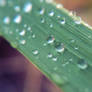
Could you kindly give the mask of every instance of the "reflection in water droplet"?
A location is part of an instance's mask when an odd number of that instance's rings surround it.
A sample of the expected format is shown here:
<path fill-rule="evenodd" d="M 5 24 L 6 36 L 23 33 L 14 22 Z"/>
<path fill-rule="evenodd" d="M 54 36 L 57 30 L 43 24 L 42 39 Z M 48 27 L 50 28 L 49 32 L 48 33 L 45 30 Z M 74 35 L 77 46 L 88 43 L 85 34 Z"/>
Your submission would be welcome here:
<path fill-rule="evenodd" d="M 14 17 L 14 22 L 18 24 L 20 23 L 22 18 L 21 15 L 18 15 Z"/>
<path fill-rule="evenodd" d="M 55 40 L 55 39 L 52 35 L 47 38 L 47 43 L 50 44 L 54 42 Z"/>
<path fill-rule="evenodd" d="M 54 11 L 51 11 L 49 14 L 49 16 L 52 16 L 50 17 L 54 16 Z"/>
<path fill-rule="evenodd" d="M 60 43 L 55 46 L 56 47 L 56 51 L 61 53 L 62 52 L 64 51 L 64 44 L 62 43 Z"/>
<path fill-rule="evenodd" d="M 41 14 L 39 15 L 43 15 L 45 11 L 45 10 L 46 9 L 42 8 L 39 13 Z"/>
<path fill-rule="evenodd" d="M 20 6 L 15 6 L 14 9 L 17 13 L 18 12 L 20 11 Z"/>
<path fill-rule="evenodd" d="M 5 24 L 9 24 L 10 22 L 10 17 L 5 17 L 3 20 L 3 21 Z"/>
<path fill-rule="evenodd" d="M 80 69 L 84 70 L 88 68 L 88 65 L 86 61 L 82 59 L 80 59 L 77 65 Z"/>
<path fill-rule="evenodd" d="M 39 53 L 38 50 L 34 50 L 33 53 L 35 55 L 37 55 Z"/>
<path fill-rule="evenodd" d="M 19 34 L 19 35 L 24 36 L 26 31 L 24 30 L 22 30 Z"/>
<path fill-rule="evenodd" d="M 32 3 L 28 2 L 25 4 L 23 9 L 25 13 L 29 13 L 32 9 Z"/>
<path fill-rule="evenodd" d="M 35 38 L 37 36 L 34 34 L 33 33 L 32 38 Z"/>

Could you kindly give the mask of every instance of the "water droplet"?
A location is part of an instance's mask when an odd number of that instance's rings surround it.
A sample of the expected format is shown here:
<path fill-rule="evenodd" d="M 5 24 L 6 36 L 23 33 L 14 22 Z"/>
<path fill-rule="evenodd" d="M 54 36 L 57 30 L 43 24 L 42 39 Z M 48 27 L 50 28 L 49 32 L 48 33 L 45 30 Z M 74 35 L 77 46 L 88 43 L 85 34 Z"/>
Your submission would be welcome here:
<path fill-rule="evenodd" d="M 44 0 L 48 3 L 52 3 L 54 1 L 52 0 Z"/>
<path fill-rule="evenodd" d="M 50 24 L 50 28 L 53 28 L 53 24 Z"/>
<path fill-rule="evenodd" d="M 40 11 L 40 15 L 43 15 L 45 11 L 45 9 L 43 7 Z"/>
<path fill-rule="evenodd" d="M 20 6 L 15 6 L 14 9 L 17 13 L 18 12 L 20 11 Z"/>
<path fill-rule="evenodd" d="M 60 24 L 65 24 L 66 22 L 64 17 L 61 21 L 60 19 Z"/>
<path fill-rule="evenodd" d="M 61 9 L 59 8 L 63 8 L 63 5 L 62 4 L 58 4 L 57 3 L 56 8 Z"/>
<path fill-rule="evenodd" d="M 30 31 L 31 31 L 31 27 L 28 27 L 27 30 Z"/>
<path fill-rule="evenodd" d="M 51 11 L 49 14 L 49 16 L 52 16 L 50 17 L 54 16 L 54 11 Z"/>
<path fill-rule="evenodd" d="M 23 30 L 19 33 L 19 35 L 24 36 L 26 32 L 27 31 Z"/>
<path fill-rule="evenodd" d="M 53 61 L 57 61 L 57 57 L 53 57 L 52 59 Z"/>
<path fill-rule="evenodd" d="M 47 38 L 47 43 L 50 44 L 54 42 L 55 40 L 55 39 L 52 35 Z"/>
<path fill-rule="evenodd" d="M 84 70 L 88 68 L 88 65 L 86 61 L 82 59 L 80 59 L 77 65 L 80 69 Z"/>
<path fill-rule="evenodd" d="M 64 51 L 64 44 L 62 43 L 60 43 L 55 46 L 56 47 L 56 51 L 61 53 L 62 52 Z"/>
<path fill-rule="evenodd" d="M 41 20 L 41 23 L 44 23 L 45 21 L 43 17 Z"/>
<path fill-rule="evenodd" d="M 27 24 L 24 24 L 25 29 L 27 26 Z"/>
<path fill-rule="evenodd" d="M 5 24 L 9 24 L 10 22 L 10 17 L 5 17 L 3 20 L 3 21 Z"/>
<path fill-rule="evenodd" d="M 34 50 L 33 53 L 35 55 L 37 55 L 39 53 L 38 50 Z"/>
<path fill-rule="evenodd" d="M 49 58 L 53 58 L 51 57 L 53 56 L 50 52 L 47 57 Z"/>
<path fill-rule="evenodd" d="M 21 44 L 23 45 L 27 42 L 25 40 L 21 40 L 20 43 Z"/>
<path fill-rule="evenodd" d="M 22 19 L 21 15 L 18 15 L 14 17 L 14 22 L 18 24 L 20 23 Z"/>
<path fill-rule="evenodd" d="M 61 78 L 58 74 L 54 73 L 52 73 L 51 76 L 54 82 L 55 82 L 60 85 L 64 84 L 65 82 L 65 81 L 61 79 Z"/>
<path fill-rule="evenodd" d="M 0 0 L 0 6 L 5 6 L 6 4 L 6 0 Z"/>
<path fill-rule="evenodd" d="M 32 3 L 29 2 L 25 4 L 23 10 L 25 11 L 23 12 L 29 13 L 32 9 Z"/>
<path fill-rule="evenodd" d="M 75 20 L 76 25 L 77 24 L 81 24 L 82 20 L 81 17 L 77 17 Z"/>
<path fill-rule="evenodd" d="M 41 4 L 43 1 L 44 0 L 40 0 Z"/>
<path fill-rule="evenodd" d="M 34 34 L 33 33 L 32 38 L 35 38 L 37 36 Z"/>

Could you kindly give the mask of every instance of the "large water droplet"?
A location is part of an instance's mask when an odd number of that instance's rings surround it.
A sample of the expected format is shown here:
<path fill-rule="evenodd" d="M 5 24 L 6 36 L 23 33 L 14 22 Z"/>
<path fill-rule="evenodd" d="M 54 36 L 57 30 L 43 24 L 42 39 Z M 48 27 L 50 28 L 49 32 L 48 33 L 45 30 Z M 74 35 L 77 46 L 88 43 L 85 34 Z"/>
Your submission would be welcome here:
<path fill-rule="evenodd" d="M 23 10 L 25 11 L 23 12 L 29 13 L 32 9 L 32 3 L 29 2 L 25 4 Z"/>
<path fill-rule="evenodd" d="M 8 17 L 4 17 L 3 21 L 5 24 L 9 24 L 10 22 L 10 17 L 6 16 Z"/>
<path fill-rule="evenodd" d="M 80 59 L 77 65 L 80 69 L 84 70 L 88 68 L 88 65 L 86 61 L 82 59 Z"/>
<path fill-rule="evenodd" d="M 62 43 L 60 43 L 55 46 L 56 47 L 56 51 L 61 53 L 62 52 L 64 51 L 64 44 Z"/>
<path fill-rule="evenodd" d="M 47 43 L 50 44 L 54 42 L 55 40 L 55 39 L 52 35 L 47 38 Z"/>
<path fill-rule="evenodd" d="M 18 15 L 14 17 L 14 22 L 18 24 L 20 23 L 22 19 L 21 15 Z"/>

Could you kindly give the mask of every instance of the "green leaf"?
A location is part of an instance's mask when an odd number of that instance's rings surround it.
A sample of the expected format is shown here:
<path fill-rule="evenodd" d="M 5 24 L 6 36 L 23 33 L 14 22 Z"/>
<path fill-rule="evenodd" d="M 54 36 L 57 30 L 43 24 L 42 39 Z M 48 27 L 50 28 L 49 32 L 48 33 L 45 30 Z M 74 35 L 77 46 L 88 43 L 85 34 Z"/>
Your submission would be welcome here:
<path fill-rule="evenodd" d="M 18 50 L 36 66 L 40 69 L 40 71 L 44 73 L 47 77 L 55 83 L 65 92 L 91 92 L 92 90 L 92 73 L 91 75 L 92 67 L 92 28 L 81 20 L 79 17 L 77 17 L 70 12 L 69 12 L 65 9 L 60 4 L 56 4 L 55 2 L 50 3 L 51 0 L 21 0 L 0 0 L 0 35 L 1 35 L 9 41 L 12 46 Z"/>

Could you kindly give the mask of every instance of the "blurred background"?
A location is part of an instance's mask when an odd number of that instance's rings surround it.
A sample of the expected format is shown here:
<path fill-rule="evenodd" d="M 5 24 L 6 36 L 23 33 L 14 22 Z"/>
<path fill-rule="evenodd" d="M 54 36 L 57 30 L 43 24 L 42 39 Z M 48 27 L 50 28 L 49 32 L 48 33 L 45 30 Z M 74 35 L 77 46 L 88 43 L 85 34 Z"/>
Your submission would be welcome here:
<path fill-rule="evenodd" d="M 9 45 L 9 43 L 2 38 L 0 36 L 0 92 L 60 92 L 60 89 L 57 87 L 52 83 L 38 70 L 26 59 L 18 52 Z M 81 18 L 89 24 L 92 25 L 92 0 L 57 0 L 55 1 L 61 3 L 65 6 L 64 7 L 71 11 L 76 11 L 77 15 L 83 17 Z"/>

